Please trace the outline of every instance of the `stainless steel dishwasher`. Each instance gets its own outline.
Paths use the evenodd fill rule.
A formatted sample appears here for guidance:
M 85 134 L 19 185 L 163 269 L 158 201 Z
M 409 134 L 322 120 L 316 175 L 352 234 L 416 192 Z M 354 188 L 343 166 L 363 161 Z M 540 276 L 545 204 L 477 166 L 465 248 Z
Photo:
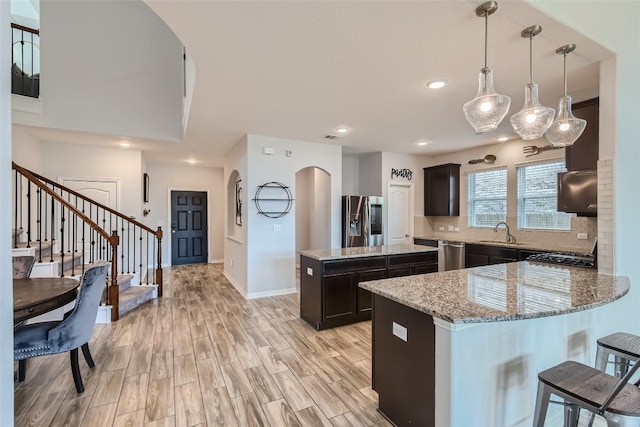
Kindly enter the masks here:
M 447 241 L 440 240 L 438 243 L 438 272 L 459 269 L 465 268 L 465 245 L 463 242 Z

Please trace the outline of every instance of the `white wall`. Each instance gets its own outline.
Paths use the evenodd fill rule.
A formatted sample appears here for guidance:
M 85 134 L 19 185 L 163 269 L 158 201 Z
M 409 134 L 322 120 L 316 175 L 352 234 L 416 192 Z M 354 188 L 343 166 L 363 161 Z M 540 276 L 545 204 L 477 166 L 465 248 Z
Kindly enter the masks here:
M 128 136 L 177 141 L 182 139 L 182 45 L 173 33 L 155 13 L 142 1 L 84 1 L 41 1 L 40 13 L 41 31 L 41 97 L 43 104 L 42 114 L 37 115 L 15 111 L 13 119 L 14 123 Z
M 343 179 L 342 190 L 342 195 L 360 195 L 359 184 L 360 179 L 359 174 L 359 158 L 350 156 L 343 155 L 342 160 L 342 175 Z
M 249 135 L 247 148 L 248 170 L 246 193 L 249 199 L 253 198 L 258 186 L 273 181 L 280 182 L 290 187 L 292 194 L 296 194 L 295 187 L 295 175 L 301 169 L 314 166 L 325 170 L 331 176 L 331 230 L 325 231 L 331 235 L 331 247 L 341 247 L 340 231 L 342 180 L 341 147 L 333 145 L 290 140 L 253 135 Z M 257 213 L 256 205 L 252 201 L 247 208 L 247 294 L 251 297 L 276 294 L 295 291 L 295 203 L 289 214 L 277 219 L 268 218 Z M 274 155 L 263 155 L 264 147 L 274 148 Z M 293 152 L 291 158 L 285 155 L 286 150 Z M 274 231 L 274 225 L 279 225 L 281 231 Z
M 42 157 L 42 142 L 28 133 L 28 132 L 24 127 L 14 125 L 12 128 L 12 160 L 18 165 L 37 173 L 42 173 L 43 158 Z
M 14 413 L 13 374 L 13 352 L 9 344 L 13 342 L 13 299 L 12 276 L 10 264 L 11 254 L 10 248 L 11 236 L 11 204 L 5 200 L 0 206 L 0 291 L 3 296 L 0 300 L 0 341 L 4 343 L 0 349 L 0 413 L 6 425 L 13 425 Z M 11 165 L 12 155 L 11 140 L 12 128 L 11 123 L 10 66 L 11 48 L 8 43 L 0 43 L 0 194 L 5 195 L 11 194 Z M 6 41 L 11 39 L 10 16 L 10 3 L 6 1 L 0 1 L 0 40 Z
M 242 180 L 242 210 L 243 224 L 238 232 L 233 235 L 225 235 L 224 246 L 224 274 L 239 292 L 245 296 L 247 295 L 247 252 L 248 254 L 247 243 L 248 229 L 251 219 L 249 212 L 249 205 L 251 197 L 248 192 L 255 190 L 250 190 L 248 179 L 248 172 L 247 149 L 248 142 L 246 135 L 234 145 L 234 146 L 225 158 L 224 177 L 224 183 L 228 186 L 231 177 L 235 183 L 236 177 L 233 173 L 237 172 Z M 229 224 L 229 219 L 225 217 L 225 224 Z M 230 210 L 226 209 L 226 215 L 230 215 Z
M 295 191 L 293 195 L 295 199 L 295 219 L 296 253 L 302 250 L 330 249 L 331 245 L 331 178 L 324 170 L 310 166 L 297 172 L 295 178 Z
M 296 207 L 295 214 L 296 255 L 302 250 L 311 248 L 312 207 L 313 195 L 313 181 L 312 176 L 313 172 L 313 168 L 306 168 L 296 172 L 295 191 L 294 195 Z M 298 262 L 298 257 L 295 261 Z
M 43 161 L 42 170 L 42 175 L 57 182 L 59 177 L 112 178 L 120 180 L 120 196 L 119 207 L 120 212 L 128 216 L 133 216 L 140 221 L 142 217 L 142 160 L 140 151 L 122 148 L 112 148 L 72 144 L 50 143 L 42 143 L 42 150 Z
M 185 164 L 184 166 L 162 164 L 147 162 L 146 169 L 150 179 L 149 203 L 144 206 L 151 211 L 147 217 L 143 217 L 141 221 L 154 230 L 160 225 L 165 233 L 162 242 L 163 265 L 171 265 L 171 208 L 170 191 L 202 191 L 207 192 L 208 198 L 207 210 L 208 214 L 207 222 L 208 226 L 208 262 L 217 261 L 224 259 L 224 223 L 226 200 L 226 186 L 224 185 L 222 168 L 208 168 Z
M 377 152 L 366 155 L 360 158 L 359 167 L 359 195 L 377 196 L 381 196 L 383 191 L 382 186 L 382 152 Z

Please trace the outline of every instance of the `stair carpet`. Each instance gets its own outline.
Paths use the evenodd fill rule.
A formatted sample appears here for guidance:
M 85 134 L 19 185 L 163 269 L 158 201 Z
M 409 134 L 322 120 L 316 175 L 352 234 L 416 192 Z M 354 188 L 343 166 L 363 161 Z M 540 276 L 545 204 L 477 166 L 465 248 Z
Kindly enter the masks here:
M 74 253 L 65 253 L 63 257 L 59 252 L 55 252 L 55 246 L 53 257 L 48 250 L 51 245 L 47 242 L 42 242 L 42 263 L 36 261 L 32 272 L 31 277 L 47 277 L 64 275 L 66 277 L 76 277 L 80 280 L 83 270 L 81 263 L 82 254 L 78 252 Z M 151 285 L 135 284 L 136 274 L 118 274 L 117 280 L 119 287 L 119 315 L 122 316 L 126 313 L 151 300 L 157 298 L 157 285 Z M 23 255 L 32 255 L 37 256 L 36 253 L 39 247 L 38 242 L 31 242 L 28 246 L 26 242 L 18 242 L 17 247 L 12 249 L 14 256 Z M 13 235 L 17 234 L 20 235 L 21 231 L 13 230 Z M 103 295 L 103 301 L 105 300 L 106 288 L 106 283 Z M 85 271 L 89 265 L 84 266 Z M 53 259 L 53 264 L 49 261 Z

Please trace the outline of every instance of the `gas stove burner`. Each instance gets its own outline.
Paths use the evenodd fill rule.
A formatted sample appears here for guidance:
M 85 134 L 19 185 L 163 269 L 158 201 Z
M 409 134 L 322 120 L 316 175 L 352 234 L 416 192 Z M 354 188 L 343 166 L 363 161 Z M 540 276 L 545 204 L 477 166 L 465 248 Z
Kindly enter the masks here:
M 529 261 L 533 261 L 559 264 L 564 265 L 588 268 L 597 268 L 595 258 L 593 255 L 574 253 L 566 252 L 568 253 L 543 253 L 532 255 L 526 258 Z

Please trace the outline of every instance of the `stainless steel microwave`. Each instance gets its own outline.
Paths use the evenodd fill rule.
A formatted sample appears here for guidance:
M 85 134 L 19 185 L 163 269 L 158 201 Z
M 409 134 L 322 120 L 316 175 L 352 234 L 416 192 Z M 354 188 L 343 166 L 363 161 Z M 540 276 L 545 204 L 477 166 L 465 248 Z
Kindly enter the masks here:
M 597 215 L 597 170 L 582 170 L 560 173 L 558 175 L 557 210 L 562 212 L 575 213 L 589 215 Z

